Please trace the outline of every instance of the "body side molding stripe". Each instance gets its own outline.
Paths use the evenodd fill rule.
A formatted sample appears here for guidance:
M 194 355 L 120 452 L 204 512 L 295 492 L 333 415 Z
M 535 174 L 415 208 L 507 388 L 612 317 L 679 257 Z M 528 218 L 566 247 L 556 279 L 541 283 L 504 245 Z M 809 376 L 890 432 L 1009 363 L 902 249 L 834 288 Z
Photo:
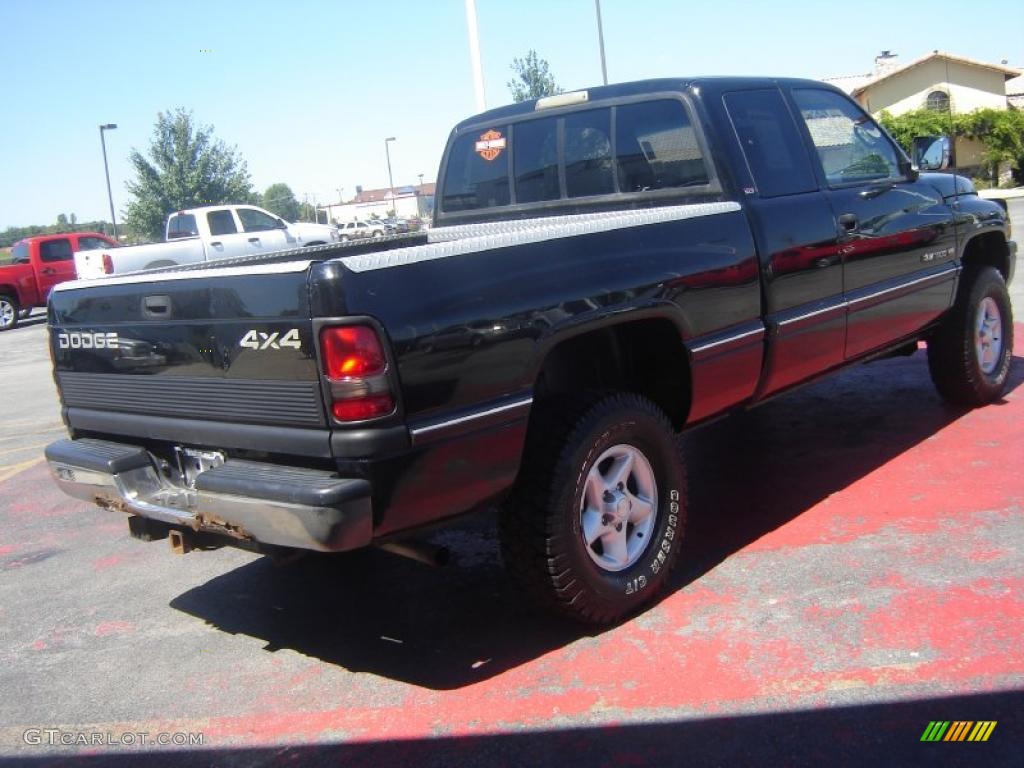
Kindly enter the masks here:
M 532 404 L 533 396 L 528 396 L 515 401 L 476 412 L 410 429 L 411 434 L 414 438 L 440 430 L 456 426 L 493 415 L 526 407 Z

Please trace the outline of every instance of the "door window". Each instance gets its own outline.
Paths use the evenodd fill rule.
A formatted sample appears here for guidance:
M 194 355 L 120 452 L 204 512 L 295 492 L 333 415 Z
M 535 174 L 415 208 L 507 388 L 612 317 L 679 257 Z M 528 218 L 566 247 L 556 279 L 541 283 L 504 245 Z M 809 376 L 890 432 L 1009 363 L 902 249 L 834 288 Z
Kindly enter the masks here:
M 760 197 L 773 197 L 810 192 L 818 188 L 810 158 L 792 116 L 786 106 L 779 91 L 773 88 L 727 93 L 724 101 L 737 138 L 741 146 Z
M 897 153 L 894 147 L 871 118 L 846 98 L 834 92 L 816 89 L 794 89 L 793 94 L 830 186 L 881 180 L 902 178 Z
M 241 221 L 244 231 L 248 232 L 273 230 L 279 226 L 277 220 L 273 217 L 259 210 L 244 208 L 237 209 L 238 216 Z
M 207 214 L 208 223 L 211 235 L 215 236 L 233 234 L 237 234 L 237 228 L 230 210 L 219 210 L 212 211 Z
M 53 262 L 69 260 L 73 258 L 73 252 L 69 238 L 45 241 L 40 243 L 40 257 L 43 262 Z

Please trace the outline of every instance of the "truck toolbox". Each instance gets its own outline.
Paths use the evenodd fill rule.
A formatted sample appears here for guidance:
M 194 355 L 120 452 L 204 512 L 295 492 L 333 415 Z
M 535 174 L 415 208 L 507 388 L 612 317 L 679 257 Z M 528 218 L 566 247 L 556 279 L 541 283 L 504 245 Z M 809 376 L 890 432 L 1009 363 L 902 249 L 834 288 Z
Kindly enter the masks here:
M 56 482 L 65 493 L 82 500 L 198 532 L 219 534 L 269 545 L 324 551 L 340 551 L 369 545 L 371 538 L 370 484 L 364 479 L 341 479 L 330 472 L 233 459 L 198 472 L 182 472 L 180 476 L 160 469 L 161 462 L 142 447 L 93 439 L 58 440 L 46 448 L 45 454 Z

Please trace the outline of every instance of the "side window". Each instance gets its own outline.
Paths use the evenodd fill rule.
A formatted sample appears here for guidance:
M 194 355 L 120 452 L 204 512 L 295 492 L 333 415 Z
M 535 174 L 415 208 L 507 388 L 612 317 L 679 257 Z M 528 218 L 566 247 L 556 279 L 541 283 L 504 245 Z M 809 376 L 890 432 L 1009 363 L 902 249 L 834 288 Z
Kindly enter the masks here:
M 169 221 L 167 231 L 167 240 L 199 236 L 196 224 L 195 217 L 190 214 L 179 214 L 172 217 Z
M 238 208 L 237 212 L 244 231 L 249 232 L 274 230 L 278 225 L 277 220 L 271 216 L 258 210 L 245 208 Z
M 569 198 L 615 193 L 611 138 L 611 113 L 609 109 L 599 109 L 569 114 L 565 119 L 565 171 L 566 193 Z
M 215 236 L 219 235 L 234 234 L 238 232 L 230 210 L 218 210 L 209 212 L 207 216 L 208 223 L 211 235 Z
M 517 203 L 526 203 L 557 199 L 561 197 L 558 170 L 557 119 L 549 118 L 531 120 L 516 124 L 514 130 L 514 168 Z
M 12 263 L 17 264 L 30 263 L 29 244 L 22 242 L 18 242 L 12 247 L 11 256 Z
M 723 98 L 737 138 L 741 146 L 760 196 L 773 197 L 813 191 L 818 187 L 808 153 L 797 127 L 778 89 L 762 89 L 728 93 Z
M 45 241 L 40 243 L 40 257 L 43 262 L 53 262 L 69 260 L 74 256 L 69 238 Z
M 667 99 L 619 106 L 616 111 L 616 154 L 618 165 L 619 191 L 632 192 L 708 184 L 709 177 L 694 129 L 681 102 Z
M 449 153 L 441 204 L 443 211 L 448 212 L 475 210 L 510 204 L 508 176 L 507 126 L 498 126 L 479 133 L 468 133 L 454 140 Z
M 841 95 L 830 91 L 815 89 L 794 89 L 793 94 L 816 150 L 830 186 L 901 177 L 896 150 L 870 117 Z
M 80 251 L 106 249 L 114 247 L 110 242 L 105 239 L 97 237 L 88 236 L 79 238 L 78 250 Z

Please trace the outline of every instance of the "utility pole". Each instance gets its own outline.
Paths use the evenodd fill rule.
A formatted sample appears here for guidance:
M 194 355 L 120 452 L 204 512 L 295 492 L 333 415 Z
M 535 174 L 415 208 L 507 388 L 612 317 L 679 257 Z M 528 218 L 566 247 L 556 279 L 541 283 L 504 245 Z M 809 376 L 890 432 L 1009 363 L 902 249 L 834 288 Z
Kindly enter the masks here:
M 397 208 L 395 200 L 395 196 L 392 175 L 392 171 L 389 150 L 389 143 L 395 141 L 395 137 L 389 137 L 385 139 L 385 146 L 389 179 L 389 184 L 392 207 L 392 217 L 397 219 Z
M 478 112 L 483 112 L 486 108 L 484 93 L 484 84 L 481 61 L 475 0 L 465 0 L 471 64 L 473 74 L 476 108 Z
M 605 52 L 602 21 L 600 5 L 600 0 L 595 0 L 599 41 L 599 45 L 603 84 L 608 86 L 608 81 L 606 65 Z
M 104 163 L 104 167 L 108 194 L 108 199 L 110 208 L 111 222 L 113 230 L 113 236 L 116 241 L 118 240 L 117 228 L 111 190 L 106 149 L 105 145 L 104 130 L 112 130 L 117 128 L 117 124 L 104 124 L 99 126 Z

